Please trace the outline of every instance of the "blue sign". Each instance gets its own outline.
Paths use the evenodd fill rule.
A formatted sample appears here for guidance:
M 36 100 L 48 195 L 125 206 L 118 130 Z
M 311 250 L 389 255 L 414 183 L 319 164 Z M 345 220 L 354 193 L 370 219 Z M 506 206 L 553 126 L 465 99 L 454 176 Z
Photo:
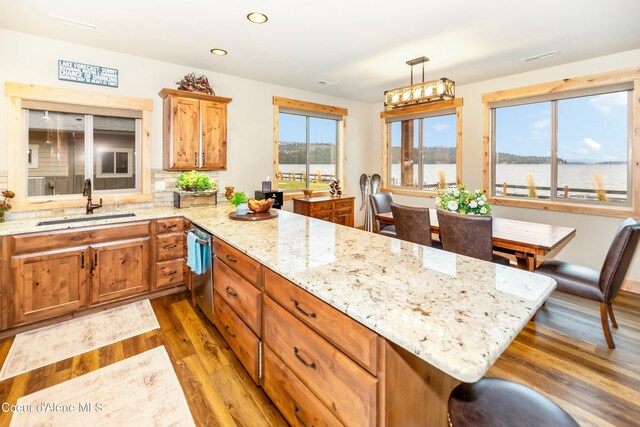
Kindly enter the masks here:
M 63 80 L 89 84 L 113 87 L 118 87 L 118 69 L 105 67 L 62 60 L 58 60 L 58 79 Z

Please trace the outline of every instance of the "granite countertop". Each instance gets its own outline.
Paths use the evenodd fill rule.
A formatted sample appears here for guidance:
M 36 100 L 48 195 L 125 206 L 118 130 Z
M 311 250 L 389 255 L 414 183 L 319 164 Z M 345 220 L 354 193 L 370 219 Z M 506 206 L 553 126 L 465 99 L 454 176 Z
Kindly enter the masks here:
M 275 219 L 253 222 L 232 221 L 227 217 L 233 207 L 222 205 L 214 208 L 153 208 L 136 210 L 134 217 L 46 226 L 35 226 L 42 218 L 7 222 L 0 225 L 0 235 L 45 231 L 182 215 L 367 327 L 456 379 L 466 382 L 476 382 L 485 374 L 555 288 L 555 282 L 548 277 L 386 237 L 283 211 Z

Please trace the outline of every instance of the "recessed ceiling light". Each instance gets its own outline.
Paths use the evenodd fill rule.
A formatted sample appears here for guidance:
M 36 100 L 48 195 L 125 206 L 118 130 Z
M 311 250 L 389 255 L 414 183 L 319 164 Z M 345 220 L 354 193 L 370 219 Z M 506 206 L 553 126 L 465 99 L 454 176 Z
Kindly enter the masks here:
M 531 61 L 548 58 L 556 55 L 560 52 L 556 51 L 552 51 L 550 52 L 544 53 L 536 55 L 522 59 L 522 61 L 529 62 L 527 61 Z
M 336 84 L 336 83 L 324 80 L 319 80 L 315 83 L 322 85 L 331 86 L 335 86 Z
M 215 48 L 214 48 L 210 50 L 211 53 L 217 56 L 222 56 L 227 55 L 227 51 L 223 49 Z
M 83 22 L 68 18 L 64 17 L 56 16 L 52 15 L 53 20 L 57 23 L 81 29 L 94 31 L 97 30 L 98 26 L 93 24 Z
M 267 22 L 268 18 L 265 14 L 258 12 L 252 12 L 247 15 L 247 19 L 251 22 L 253 23 L 260 24 Z

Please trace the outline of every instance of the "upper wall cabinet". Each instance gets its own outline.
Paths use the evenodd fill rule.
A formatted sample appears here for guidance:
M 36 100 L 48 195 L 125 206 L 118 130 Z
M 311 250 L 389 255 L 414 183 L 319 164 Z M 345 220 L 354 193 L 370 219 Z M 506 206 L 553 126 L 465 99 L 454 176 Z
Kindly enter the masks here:
M 227 105 L 233 99 L 192 92 L 188 92 L 170 89 L 163 89 L 158 93 L 163 99 L 163 138 L 164 156 L 163 165 L 165 170 L 226 170 L 227 138 Z

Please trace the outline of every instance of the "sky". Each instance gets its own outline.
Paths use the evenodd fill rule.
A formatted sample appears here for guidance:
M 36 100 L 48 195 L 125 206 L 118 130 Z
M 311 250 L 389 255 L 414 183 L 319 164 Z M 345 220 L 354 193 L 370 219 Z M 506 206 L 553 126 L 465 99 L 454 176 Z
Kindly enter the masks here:
M 280 141 L 293 142 L 306 142 L 306 116 L 297 115 L 284 113 L 280 113 L 278 120 L 278 136 Z M 318 118 L 312 117 L 310 120 L 310 137 L 311 143 L 327 143 L 336 144 L 336 120 Z
M 452 147 L 456 147 L 456 117 L 454 113 L 442 116 L 423 118 L 423 143 L 425 147 L 432 147 L 437 146 Z M 401 137 L 401 122 L 393 122 L 391 125 L 391 136 L 392 146 L 396 147 L 400 147 Z M 417 133 L 414 136 L 417 145 Z M 416 121 L 416 127 L 418 122 Z
M 558 100 L 558 157 L 569 161 L 588 162 L 627 161 L 627 119 L 627 92 L 614 93 Z M 551 101 L 531 104 L 496 109 L 496 151 L 521 155 L 549 156 L 551 148 Z

